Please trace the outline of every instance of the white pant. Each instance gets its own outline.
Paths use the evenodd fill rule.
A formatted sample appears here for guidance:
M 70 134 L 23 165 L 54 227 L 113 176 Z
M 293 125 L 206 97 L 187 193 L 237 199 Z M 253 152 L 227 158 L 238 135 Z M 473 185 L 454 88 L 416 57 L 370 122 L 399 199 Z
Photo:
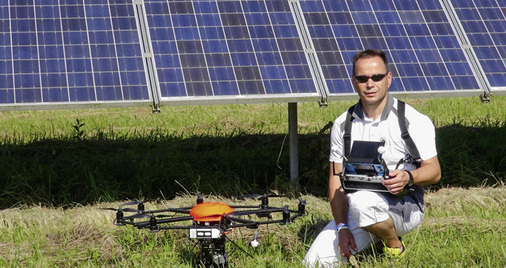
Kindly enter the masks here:
M 367 249 L 372 245 L 379 241 L 377 237 L 361 228 L 380 222 L 386 221 L 390 216 L 393 220 L 397 235 L 402 236 L 410 232 L 422 222 L 424 214 L 416 203 L 411 203 L 408 196 L 406 200 L 398 198 L 385 196 L 376 192 L 360 191 L 348 195 L 349 208 L 348 211 L 348 222 L 349 228 L 353 235 L 359 252 Z M 322 231 L 314 241 L 307 253 L 303 261 L 303 265 L 310 267 L 337 267 L 341 262 L 344 263 L 347 259 L 340 256 L 337 238 L 336 224 L 333 219 Z M 406 208 L 405 211 L 399 211 L 399 201 Z M 400 215 L 405 212 L 409 213 L 409 215 Z M 354 255 L 357 252 L 352 251 Z

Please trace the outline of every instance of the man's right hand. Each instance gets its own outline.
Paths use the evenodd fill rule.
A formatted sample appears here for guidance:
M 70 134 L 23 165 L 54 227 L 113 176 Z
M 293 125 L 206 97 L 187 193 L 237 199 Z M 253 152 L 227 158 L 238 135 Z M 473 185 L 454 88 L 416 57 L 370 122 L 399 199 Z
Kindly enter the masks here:
M 337 233 L 339 243 L 338 246 L 339 247 L 341 256 L 349 258 L 353 255 L 351 251 L 350 252 L 350 248 L 357 252 L 357 250 L 354 238 L 350 230 L 346 228 L 345 230 L 344 228 L 339 230 L 338 235 Z

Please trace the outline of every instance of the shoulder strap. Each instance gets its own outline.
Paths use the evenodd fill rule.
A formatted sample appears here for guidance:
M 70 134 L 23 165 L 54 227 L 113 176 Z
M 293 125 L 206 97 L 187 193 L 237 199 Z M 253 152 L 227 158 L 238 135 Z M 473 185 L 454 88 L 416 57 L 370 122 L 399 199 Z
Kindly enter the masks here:
M 408 129 L 406 123 L 405 110 L 405 106 L 406 104 L 402 101 L 398 100 L 398 111 L 397 115 L 398 117 L 401 134 L 402 139 L 404 140 L 409 152 L 414 160 L 413 164 L 414 164 L 418 167 L 420 164 L 421 160 L 419 152 L 417 148 L 408 131 Z
M 343 138 L 344 144 L 344 155 L 345 157 L 349 157 L 351 149 L 351 133 L 353 117 L 352 116 L 355 106 L 356 105 L 352 105 L 348 110 L 347 116 L 346 116 L 344 132 Z

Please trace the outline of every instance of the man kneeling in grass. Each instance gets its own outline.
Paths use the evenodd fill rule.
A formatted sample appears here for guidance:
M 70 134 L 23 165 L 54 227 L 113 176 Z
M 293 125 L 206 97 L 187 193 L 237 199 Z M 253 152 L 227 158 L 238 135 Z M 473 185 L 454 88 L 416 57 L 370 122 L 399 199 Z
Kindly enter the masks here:
M 409 135 L 418 149 L 420 158 L 419 162 L 413 161 L 399 161 L 399 159 L 409 159 L 409 151 L 402 133 L 398 118 L 399 101 L 387 93 L 393 79 L 385 53 L 380 50 L 365 50 L 356 54 L 353 60 L 353 85 L 359 96 L 359 102 L 350 109 L 339 116 L 334 122 L 331 134 L 330 168 L 329 177 L 329 200 L 334 218 L 317 237 L 307 253 L 303 262 L 305 266 L 316 267 L 335 266 L 347 261 L 350 256 L 367 249 L 381 240 L 384 244 L 383 251 L 387 257 L 396 258 L 406 255 L 406 247 L 400 237 L 412 231 L 422 222 L 424 215 L 423 186 L 437 183 L 441 176 L 435 142 L 435 129 L 430 119 L 410 106 L 405 104 L 405 113 Z M 389 192 L 361 191 L 345 192 L 343 188 L 338 174 L 343 170 L 343 161 L 345 153 L 345 132 L 345 120 L 351 120 L 351 145 L 355 141 L 385 141 L 383 157 L 390 171 L 389 179 L 381 181 Z

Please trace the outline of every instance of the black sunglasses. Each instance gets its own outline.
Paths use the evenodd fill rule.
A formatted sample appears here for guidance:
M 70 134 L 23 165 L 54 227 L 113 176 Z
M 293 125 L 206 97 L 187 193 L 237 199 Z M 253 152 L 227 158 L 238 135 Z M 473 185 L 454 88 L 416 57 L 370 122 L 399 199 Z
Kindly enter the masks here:
M 362 75 L 354 76 L 355 79 L 360 83 L 365 83 L 370 79 L 371 79 L 375 82 L 378 82 L 385 78 L 384 77 L 388 75 L 389 71 L 388 71 L 384 74 L 375 74 L 371 76 Z

